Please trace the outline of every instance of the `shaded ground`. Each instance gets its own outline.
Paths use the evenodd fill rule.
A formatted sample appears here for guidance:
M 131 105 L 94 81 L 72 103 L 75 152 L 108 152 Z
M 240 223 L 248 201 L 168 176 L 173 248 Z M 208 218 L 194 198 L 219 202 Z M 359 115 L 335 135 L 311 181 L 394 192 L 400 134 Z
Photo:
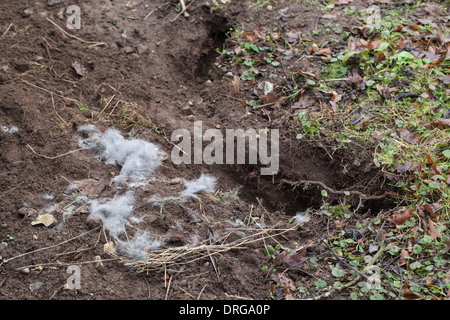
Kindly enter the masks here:
M 321 184 L 293 185 L 294 181 L 320 182 L 333 190 L 357 191 L 369 196 L 362 207 L 358 196 L 352 194 L 346 201 L 359 213 L 367 215 L 392 205 L 382 175 L 372 162 L 370 154 L 362 143 L 344 151 L 331 151 L 332 145 L 311 145 L 296 138 L 295 109 L 288 105 L 273 108 L 250 110 L 245 102 L 254 99 L 259 80 L 242 83 L 239 96 L 230 95 L 230 72 L 242 76 L 241 70 L 221 71 L 219 65 L 226 57 L 215 50 L 233 42 L 227 35 L 230 28 L 243 25 L 250 34 L 256 29 L 282 31 L 293 25 L 302 34 L 311 34 L 322 21 L 323 12 L 305 2 L 273 3 L 272 10 L 250 7 L 245 1 L 233 1 L 222 10 L 197 0 L 189 9 L 190 18 L 178 17 L 174 5 L 163 1 L 86 1 L 75 2 L 81 7 L 82 29 L 73 31 L 65 28 L 65 18 L 57 13 L 69 4 L 63 1 L 55 5 L 37 1 L 32 6 L 0 4 L 1 55 L 0 60 L 0 126 L 19 128 L 17 133 L 0 132 L 0 206 L 1 218 L 0 241 L 8 245 L 0 253 L 5 262 L 0 266 L 0 292 L 2 299 L 166 299 L 286 298 L 286 278 L 274 278 L 270 268 L 273 260 L 263 252 L 266 240 L 279 252 L 295 249 L 309 258 L 331 253 L 317 239 L 315 232 L 326 237 L 336 229 L 327 216 L 316 214 L 304 225 L 272 238 L 276 228 L 285 230 L 295 227 L 291 220 L 297 212 L 319 209 L 322 204 Z M 161 249 L 190 245 L 219 243 L 226 245 L 255 234 L 261 228 L 266 239 L 245 244 L 242 249 L 234 249 L 188 263 L 184 261 L 165 270 L 161 267 L 141 273 L 123 263 L 129 258 L 107 254 L 103 247 L 112 237 L 97 224 L 88 222 L 89 207 L 82 208 L 63 221 L 63 211 L 55 212 L 56 223 L 49 227 L 31 224 L 41 210 L 58 203 L 65 209 L 74 199 L 65 192 L 71 182 L 91 178 L 107 185 L 97 196 L 110 199 L 126 190 L 116 190 L 108 184 L 120 171 L 120 165 L 109 165 L 97 160 L 92 152 L 77 149 L 78 127 L 93 123 L 101 132 L 112 126 L 124 133 L 155 143 L 168 154 L 172 152 L 171 132 L 182 127 L 192 132 L 194 120 L 202 120 L 204 128 L 256 128 L 279 128 L 281 133 L 280 170 L 277 176 L 259 176 L 259 166 L 174 165 L 169 158 L 155 172 L 156 180 L 135 192 L 134 216 L 143 220 L 126 228 L 132 238 L 137 230 L 146 230 L 162 243 Z M 155 196 L 175 196 L 183 187 L 174 178 L 197 179 L 202 173 L 209 173 L 217 178 L 216 193 L 190 199 L 185 203 L 168 202 L 163 206 L 148 205 L 145 200 Z M 289 73 L 295 70 L 317 74 L 321 68 L 316 59 L 303 58 L 295 52 L 293 57 L 282 60 L 274 86 L 290 83 Z M 306 268 L 292 276 L 295 282 L 309 286 L 310 280 L 325 277 L 323 269 Z M 81 289 L 67 290 L 68 269 L 73 264 L 81 267 Z M 306 92 L 312 105 L 330 101 L 330 95 Z M 351 31 L 352 20 L 348 18 L 341 28 Z M 74 63 L 83 66 L 78 75 Z M 329 191 L 330 202 L 338 197 Z M 331 22 L 342 21 L 341 17 L 332 17 Z M 344 45 L 335 43 L 333 51 Z M 28 9 L 34 10 L 30 15 L 23 13 Z M 42 195 L 55 196 L 47 200 Z M 264 222 L 263 228 L 254 222 Z M 348 298 L 337 294 L 333 298 Z

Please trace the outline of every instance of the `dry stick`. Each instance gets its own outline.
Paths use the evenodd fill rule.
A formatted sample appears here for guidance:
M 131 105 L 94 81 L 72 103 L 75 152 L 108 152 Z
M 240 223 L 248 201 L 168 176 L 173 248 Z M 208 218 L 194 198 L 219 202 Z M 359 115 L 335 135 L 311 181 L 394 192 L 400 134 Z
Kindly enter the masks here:
M 63 121 L 66 126 L 68 126 L 68 123 L 57 113 L 54 100 L 53 96 L 53 92 L 51 92 L 51 96 L 53 108 L 55 113 L 60 119 L 61 120 Z
M 221 280 L 217 269 L 216 266 L 214 259 L 207 248 L 207 251 L 211 261 L 214 269 L 219 281 Z
M 278 101 L 277 102 L 273 102 L 257 106 L 254 107 L 250 110 L 255 110 L 260 109 L 266 107 L 270 107 L 276 104 Z
M 96 227 L 96 228 L 91 230 L 72 238 L 57 244 L 48 247 L 42 248 L 29 252 L 24 253 L 8 259 L 5 260 L 8 262 L 9 262 L 18 258 L 31 254 L 46 250 L 51 249 L 55 247 L 57 247 L 81 237 L 90 233 L 100 228 L 101 227 Z
M 156 10 L 153 10 L 145 16 L 144 19 L 145 20 L 152 14 L 154 14 L 152 13 Z
M 55 93 L 49 90 L 38 86 L 25 80 L 21 79 L 21 81 L 27 83 L 29 85 L 34 87 L 38 89 L 46 92 L 50 94 L 55 94 L 55 95 L 60 97 L 63 98 L 67 98 L 63 96 L 63 95 Z
M 109 105 L 113 99 L 114 99 L 116 95 L 114 94 L 111 98 L 107 103 L 105 106 L 98 115 L 97 118 L 99 118 Z
M 23 181 L 21 182 L 17 185 L 11 189 L 10 189 L 6 191 L 1 194 L 0 193 L 0 198 L 16 189 L 17 188 L 25 182 Z
M 182 9 L 184 12 L 184 16 L 187 18 L 190 16 L 188 12 L 186 12 L 186 5 L 184 1 L 185 0 L 180 0 L 181 5 Z
M 2 38 L 5 37 L 5 36 L 13 25 L 13 23 L 10 23 L 10 24 L 4 33 L 3 32 Z
M 168 286 L 166 292 L 165 300 L 169 299 L 168 298 L 168 296 L 172 280 L 173 276 L 174 275 L 172 275 L 169 280 Z
M 71 263 L 62 263 L 58 261 L 59 262 L 45 263 L 30 265 L 22 266 L 15 269 L 18 270 L 19 270 L 27 268 L 31 268 L 51 266 L 70 266 L 74 264 L 73 262 Z M 102 262 L 116 261 L 119 259 L 115 258 L 110 258 L 112 259 L 93 260 L 87 261 L 80 261 L 75 264 L 79 265 L 83 265 L 86 264 Z
M 173 19 L 169 21 L 172 22 L 173 22 L 182 14 L 188 9 L 190 5 L 196 1 L 194 0 L 192 0 L 185 8 L 184 10 L 180 11 L 176 17 Z
M 63 29 L 57 24 L 50 19 L 48 18 L 46 18 L 46 19 L 59 29 L 62 32 L 66 35 L 72 38 L 82 42 L 84 43 L 91 44 L 91 46 L 99 46 L 103 45 L 107 46 L 108 45 L 104 42 L 99 42 L 87 41 L 85 40 L 70 34 Z
M 225 293 L 225 296 L 229 298 L 241 300 L 253 300 L 255 299 L 240 296 L 234 295 L 232 295 Z
M 176 287 L 181 290 L 188 295 L 193 299 L 195 300 L 195 297 L 193 296 L 188 292 L 181 287 L 179 286 Z
M 203 288 L 201 290 L 197 298 L 197 300 L 200 300 L 200 298 L 203 292 L 207 285 L 206 283 Z
M 28 143 L 27 145 L 33 153 L 39 156 L 43 157 L 47 159 L 53 160 L 70 154 L 75 153 L 82 150 L 85 150 L 85 148 L 76 149 L 59 155 L 52 157 L 44 155 L 37 153 Z

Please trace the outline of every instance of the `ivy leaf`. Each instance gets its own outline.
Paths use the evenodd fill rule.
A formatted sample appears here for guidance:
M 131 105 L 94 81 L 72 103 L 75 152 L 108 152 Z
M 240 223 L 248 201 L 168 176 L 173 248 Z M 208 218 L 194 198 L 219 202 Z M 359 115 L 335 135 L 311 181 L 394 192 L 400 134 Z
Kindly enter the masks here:
M 321 289 L 326 287 L 327 285 L 327 283 L 323 280 L 317 280 L 319 281 L 314 281 L 314 283 L 317 289 Z
M 345 272 L 342 268 L 338 267 L 331 267 L 332 272 L 333 276 L 337 277 L 338 278 L 343 277 L 345 274 Z

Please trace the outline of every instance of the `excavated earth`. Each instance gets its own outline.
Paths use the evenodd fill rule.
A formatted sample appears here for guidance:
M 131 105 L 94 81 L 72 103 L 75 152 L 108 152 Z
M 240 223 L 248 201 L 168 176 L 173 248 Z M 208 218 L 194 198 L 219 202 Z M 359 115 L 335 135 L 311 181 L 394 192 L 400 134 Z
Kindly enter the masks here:
M 11 5 L 5 1 L 0 2 L 0 126 L 17 128 L 17 132 L 0 131 L 0 242 L 5 244 L 0 253 L 3 262 L 0 267 L 0 299 L 190 299 L 224 299 L 235 297 L 269 300 L 272 280 L 261 268 L 271 263 L 263 251 L 264 241 L 256 241 L 218 255 L 171 267 L 139 272 L 131 265 L 125 265 L 126 258 L 109 254 L 103 246 L 113 239 L 98 221 L 89 220 L 89 204 L 67 217 L 59 211 L 52 212 L 56 221 L 50 226 L 32 223 L 41 211 L 54 205 L 66 209 L 73 199 L 66 189 L 76 181 L 91 181 L 94 195 L 99 199 L 111 199 L 132 189 L 134 193 L 133 216 L 141 221 L 127 226 L 125 239 L 144 229 L 160 242 L 161 248 L 211 243 L 218 239 L 230 243 L 243 235 L 233 231 L 223 240 L 230 227 L 236 228 L 236 221 L 246 221 L 250 214 L 268 227 L 290 228 L 295 213 L 319 208 L 322 202 L 320 185 L 293 185 L 285 181 L 318 181 L 335 190 L 358 190 L 367 194 L 384 193 L 382 175 L 371 165 L 370 156 L 363 145 L 331 154 L 326 146 L 302 142 L 296 139 L 295 120 L 292 109 L 267 117 L 260 110 L 252 111 L 240 102 L 242 97 L 230 96 L 229 78 L 214 65 L 220 57 L 216 50 L 233 40 L 226 36 L 230 28 L 244 24 L 253 28 L 279 29 L 294 25 L 307 35 L 314 30 L 322 13 L 306 2 L 278 3 L 271 11 L 249 8 L 247 1 L 231 1 L 224 10 L 211 10 L 211 2 L 196 0 L 188 9 L 190 17 L 178 16 L 174 6 L 166 1 L 80 0 L 75 2 L 81 9 L 81 30 L 68 30 L 65 24 L 68 15 L 59 13 L 70 4 L 66 1 L 36 1 Z M 260 165 L 240 165 L 174 164 L 169 158 L 175 144 L 171 141 L 171 133 L 178 128 L 193 132 L 195 121 L 202 121 L 203 129 L 280 129 L 280 171 L 273 176 L 260 175 Z M 169 156 L 154 172 L 154 180 L 139 188 L 124 186 L 118 189 L 109 182 L 120 173 L 122 163 L 108 164 L 89 150 L 79 150 L 79 128 L 91 124 L 102 132 L 109 128 L 117 128 L 127 139 L 130 135 L 155 144 Z M 185 202 L 168 201 L 163 205 L 148 205 L 148 199 L 176 196 L 182 189 L 181 181 L 198 179 L 203 173 L 216 178 L 215 193 L 190 198 Z M 275 237 L 282 246 L 309 244 L 314 236 L 327 230 L 326 218 L 313 216 L 304 226 Z M 319 67 L 313 60 L 286 61 L 284 67 L 317 72 Z M 72 264 L 80 269 L 80 288 L 66 288 Z M 364 202 L 364 212 L 377 210 L 389 205 L 380 199 Z M 277 11 L 288 6 L 290 14 L 279 18 Z M 349 200 L 354 206 L 358 206 L 358 197 Z M 308 254 L 320 252 L 313 246 Z

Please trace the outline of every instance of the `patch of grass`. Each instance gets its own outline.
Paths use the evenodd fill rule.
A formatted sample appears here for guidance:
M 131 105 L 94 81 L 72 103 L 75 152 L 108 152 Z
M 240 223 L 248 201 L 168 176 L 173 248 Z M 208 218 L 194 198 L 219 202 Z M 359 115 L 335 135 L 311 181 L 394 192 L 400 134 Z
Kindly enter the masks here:
M 313 143 L 318 141 L 333 142 L 333 150 L 349 148 L 352 144 L 362 142 L 373 150 L 373 164 L 392 178 L 386 183 L 398 191 L 397 206 L 390 211 L 377 213 L 376 217 L 367 217 L 360 222 L 347 205 L 334 206 L 325 204 L 319 212 L 334 220 L 336 235 L 328 239 L 334 254 L 356 270 L 340 269 L 334 264 L 343 262 L 335 257 L 329 268 L 338 288 L 341 284 L 341 277 L 356 276 L 370 267 L 376 269 L 379 282 L 374 287 L 364 279 L 349 287 L 352 299 L 440 299 L 446 296 L 450 286 L 448 271 L 450 207 L 450 125 L 444 121 L 444 111 L 450 108 L 449 87 L 439 79 L 449 75 L 450 60 L 445 57 L 445 50 L 436 29 L 426 24 L 419 26 L 411 23 L 404 10 L 388 10 L 382 13 L 381 28 L 368 30 L 361 42 L 354 38 L 348 40 L 354 42 L 324 65 L 318 81 L 319 85 L 309 89 L 326 92 L 334 92 L 332 99 L 337 96 L 336 110 L 332 111 L 328 107 L 318 113 L 303 110 L 298 113 L 298 139 L 306 139 Z M 411 211 L 413 216 L 398 223 L 392 223 L 393 218 Z M 365 11 L 357 11 L 347 6 L 346 15 L 365 15 Z M 409 13 L 414 12 L 415 7 L 411 6 L 405 9 Z

